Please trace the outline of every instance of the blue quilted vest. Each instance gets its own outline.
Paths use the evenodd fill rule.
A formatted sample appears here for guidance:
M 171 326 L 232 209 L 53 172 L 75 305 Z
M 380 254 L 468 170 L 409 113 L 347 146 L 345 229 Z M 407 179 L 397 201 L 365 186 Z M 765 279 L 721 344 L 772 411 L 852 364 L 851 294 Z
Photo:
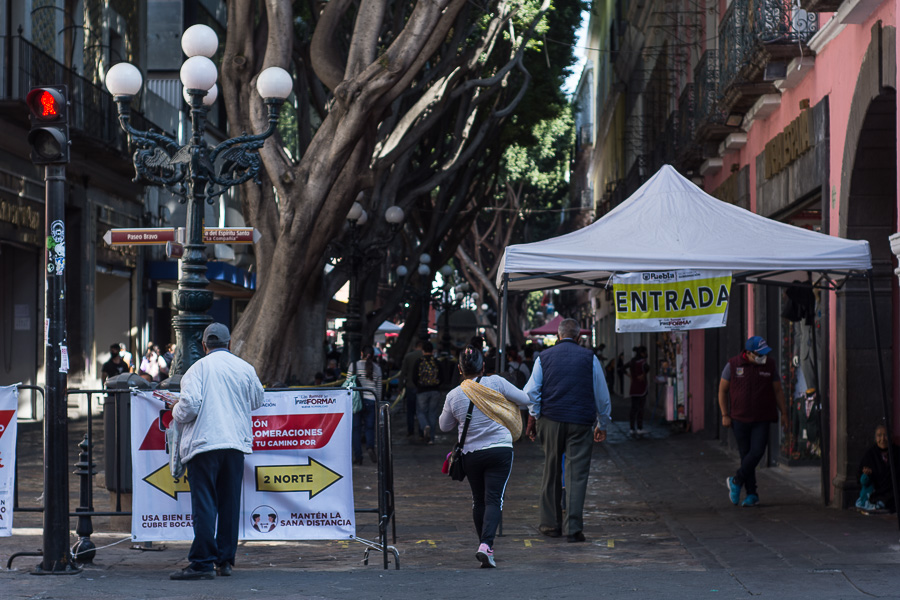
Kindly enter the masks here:
M 559 422 L 593 425 L 596 419 L 597 410 L 593 395 L 593 352 L 567 339 L 550 348 L 542 351 L 539 355 L 542 373 L 541 406 L 540 410 L 541 416 Z

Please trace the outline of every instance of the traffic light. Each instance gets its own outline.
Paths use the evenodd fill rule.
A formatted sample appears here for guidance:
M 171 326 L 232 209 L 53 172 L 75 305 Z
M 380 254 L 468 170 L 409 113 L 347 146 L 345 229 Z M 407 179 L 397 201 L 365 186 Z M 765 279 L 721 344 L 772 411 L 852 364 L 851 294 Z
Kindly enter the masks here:
M 69 141 L 67 89 L 65 85 L 34 88 L 27 94 L 26 101 L 31 114 L 31 129 L 28 135 L 28 141 L 32 148 L 31 158 L 34 164 L 63 164 L 69 162 Z

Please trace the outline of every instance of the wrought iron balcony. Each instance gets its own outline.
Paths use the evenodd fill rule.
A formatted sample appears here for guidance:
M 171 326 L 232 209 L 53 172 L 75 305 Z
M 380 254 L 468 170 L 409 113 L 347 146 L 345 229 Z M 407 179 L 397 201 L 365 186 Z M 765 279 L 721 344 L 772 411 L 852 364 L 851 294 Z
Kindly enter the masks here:
M 111 95 L 101 87 L 60 63 L 23 37 L 14 36 L 10 45 L 3 43 L 3 48 L 12 50 L 11 55 L 7 54 L 3 57 L 3 72 L 5 76 L 0 87 L 0 101 L 23 102 L 29 90 L 36 86 L 64 84 L 68 86 L 70 106 L 69 128 L 72 133 L 86 143 L 97 148 L 105 149 L 122 158 L 124 167 L 131 168 L 126 135 L 119 126 L 117 110 Z M 141 130 L 160 129 L 145 118 L 143 114 L 135 111 L 132 115 L 132 124 Z
M 750 104 L 760 95 L 775 91 L 774 84 L 764 76 L 767 65 L 774 62 L 787 62 L 802 53 L 809 56 L 812 52 L 804 45 L 818 30 L 818 15 L 805 11 L 790 0 L 733 0 L 720 24 L 719 37 L 719 81 L 724 99 L 723 108 L 730 109 L 747 97 L 743 104 Z
M 722 96 L 720 82 L 718 53 L 714 50 L 707 50 L 701 57 L 695 68 L 694 75 L 696 91 L 695 141 L 700 145 L 707 141 L 717 141 L 724 138 L 729 132 L 735 130 L 726 126 L 727 113 L 720 106 Z

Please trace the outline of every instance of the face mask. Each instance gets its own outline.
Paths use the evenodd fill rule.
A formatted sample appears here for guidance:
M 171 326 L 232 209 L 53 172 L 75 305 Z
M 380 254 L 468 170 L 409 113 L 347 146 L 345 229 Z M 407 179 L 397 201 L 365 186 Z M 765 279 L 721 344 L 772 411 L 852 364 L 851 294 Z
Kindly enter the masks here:
M 767 360 L 767 356 L 765 355 L 761 355 L 753 354 L 752 356 L 755 363 L 761 365 L 765 364 Z

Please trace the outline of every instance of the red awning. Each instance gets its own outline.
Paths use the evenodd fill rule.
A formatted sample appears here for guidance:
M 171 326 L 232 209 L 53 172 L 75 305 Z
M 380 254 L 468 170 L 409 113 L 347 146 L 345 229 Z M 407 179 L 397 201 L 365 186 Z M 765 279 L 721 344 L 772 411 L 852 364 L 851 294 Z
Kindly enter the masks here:
M 558 328 L 563 319 L 562 315 L 557 315 L 554 319 L 537 328 L 532 329 L 527 332 L 527 335 L 532 336 L 558 335 Z M 587 329 L 581 329 L 580 335 L 590 335 L 591 331 Z

